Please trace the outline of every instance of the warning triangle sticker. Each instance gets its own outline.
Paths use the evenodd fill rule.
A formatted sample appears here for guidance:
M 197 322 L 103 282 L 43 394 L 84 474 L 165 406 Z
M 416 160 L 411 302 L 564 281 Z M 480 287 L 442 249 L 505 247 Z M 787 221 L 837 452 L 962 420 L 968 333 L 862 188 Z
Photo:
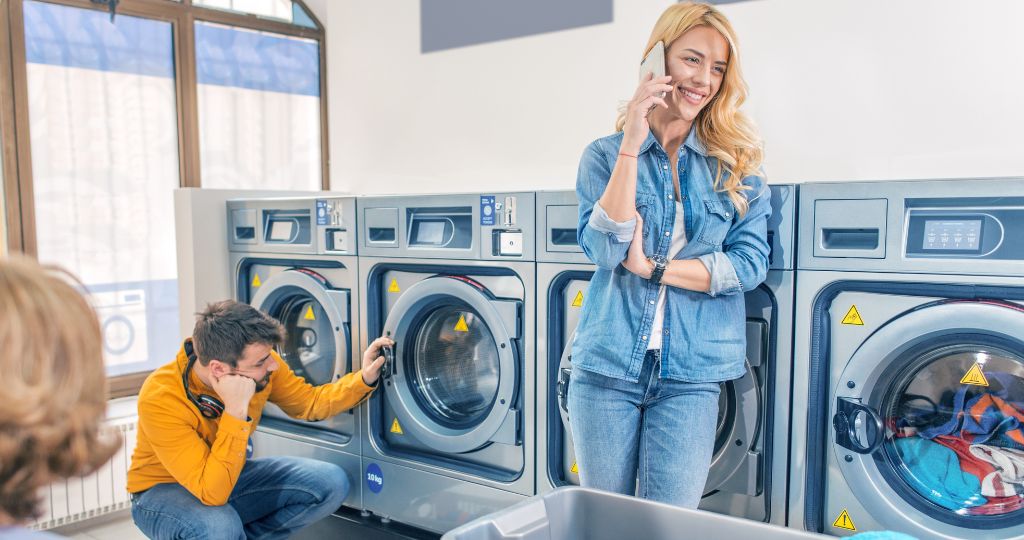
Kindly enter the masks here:
M 990 386 L 979 363 L 975 363 L 966 373 L 960 381 L 961 384 L 984 386 Z
M 464 315 L 460 315 L 460 317 L 457 323 L 454 328 L 454 331 L 459 332 L 468 332 L 469 330 L 468 326 L 465 319 Z
M 254 274 L 254 277 L 252 281 L 252 286 L 255 287 L 260 287 L 261 285 L 261 281 L 258 274 Z
M 572 307 L 581 307 L 583 303 L 584 297 L 582 291 L 578 291 L 572 303 Z
M 394 418 L 390 431 L 392 433 L 399 434 L 403 434 L 403 431 L 397 419 L 398 418 Z
M 865 325 L 855 305 L 851 305 L 850 309 L 848 311 L 842 320 L 842 324 L 847 325 Z
M 307 307 L 307 311 L 304 316 L 304 319 L 313 321 L 314 319 L 315 321 L 315 316 L 311 306 Z
M 857 530 L 849 515 L 847 510 L 845 508 L 840 515 L 835 520 L 832 525 L 833 527 L 853 531 Z
M 401 290 L 398 284 L 396 279 L 392 279 L 391 283 L 388 289 L 389 294 L 390 293 L 396 293 L 401 292 Z
M 574 461 L 570 470 L 571 473 L 578 474 L 579 472 L 577 462 Z

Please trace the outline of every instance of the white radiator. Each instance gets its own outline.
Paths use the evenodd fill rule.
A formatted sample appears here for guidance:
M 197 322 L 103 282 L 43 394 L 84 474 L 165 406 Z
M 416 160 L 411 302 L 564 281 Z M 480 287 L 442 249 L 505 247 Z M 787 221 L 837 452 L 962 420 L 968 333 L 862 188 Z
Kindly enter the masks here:
M 108 420 L 107 424 L 113 427 L 120 432 L 122 439 L 121 447 L 108 462 L 91 475 L 52 484 L 41 491 L 44 514 L 30 528 L 37 529 L 49 529 L 75 523 L 130 507 L 129 495 L 126 489 L 128 467 L 136 442 L 137 417 L 121 417 Z

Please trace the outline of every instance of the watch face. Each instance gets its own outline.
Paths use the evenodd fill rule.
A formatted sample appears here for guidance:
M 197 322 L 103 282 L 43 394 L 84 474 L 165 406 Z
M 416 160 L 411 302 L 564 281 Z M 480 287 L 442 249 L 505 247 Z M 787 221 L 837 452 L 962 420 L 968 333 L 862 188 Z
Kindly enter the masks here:
M 667 265 L 667 258 L 663 256 L 659 255 L 654 255 L 650 257 L 650 259 L 653 263 L 660 266 L 661 265 Z

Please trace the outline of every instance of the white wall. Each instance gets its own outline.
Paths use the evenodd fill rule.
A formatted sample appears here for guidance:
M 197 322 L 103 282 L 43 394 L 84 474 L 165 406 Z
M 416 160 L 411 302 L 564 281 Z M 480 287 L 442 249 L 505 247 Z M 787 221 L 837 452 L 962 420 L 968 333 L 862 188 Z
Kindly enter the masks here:
M 752 91 L 747 110 L 761 127 L 767 146 L 767 168 L 771 182 L 977 176 L 1024 175 L 1024 105 L 1017 96 L 1024 87 L 1024 33 L 1017 28 L 1024 17 L 1024 3 L 1016 0 L 976 0 L 969 3 L 946 0 L 758 0 L 721 6 L 739 31 L 746 75 Z M 331 188 L 359 193 L 444 192 L 573 187 L 579 155 L 588 141 L 611 132 L 618 103 L 633 93 L 638 61 L 654 22 L 669 0 L 617 0 L 613 23 L 425 54 L 420 53 L 419 1 L 337 2 L 306 0 L 327 29 Z

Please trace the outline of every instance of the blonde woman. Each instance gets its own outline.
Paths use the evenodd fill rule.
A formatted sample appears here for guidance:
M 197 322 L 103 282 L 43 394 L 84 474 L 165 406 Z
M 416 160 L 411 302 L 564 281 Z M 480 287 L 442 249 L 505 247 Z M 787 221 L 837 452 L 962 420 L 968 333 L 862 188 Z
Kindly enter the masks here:
M 685 507 L 697 507 L 706 481 L 715 440 L 720 383 L 744 375 L 745 343 L 744 292 L 754 288 L 765 279 L 768 265 L 767 223 L 770 212 L 769 191 L 759 172 L 763 150 L 752 126 L 739 109 L 746 96 L 735 34 L 727 19 L 711 5 L 683 2 L 669 7 L 656 23 L 644 55 L 662 41 L 665 47 L 666 76 L 644 78 L 617 121 L 617 133 L 594 141 L 583 153 L 576 186 L 580 204 L 579 243 L 596 266 L 573 346 L 573 365 L 568 407 L 582 485 L 632 495 L 639 479 L 639 496 Z
M 25 257 L 0 258 L 0 366 L 3 377 L 3 405 L 0 409 L 0 539 L 41 538 L 54 537 L 45 533 L 34 533 L 19 527 L 38 516 L 40 510 L 39 489 L 55 480 L 92 473 L 111 457 L 119 444 L 116 436 L 100 433 L 107 397 L 107 384 L 103 361 L 100 328 L 95 314 L 86 301 L 69 282 L 70 276 L 52 268 L 45 268 Z

